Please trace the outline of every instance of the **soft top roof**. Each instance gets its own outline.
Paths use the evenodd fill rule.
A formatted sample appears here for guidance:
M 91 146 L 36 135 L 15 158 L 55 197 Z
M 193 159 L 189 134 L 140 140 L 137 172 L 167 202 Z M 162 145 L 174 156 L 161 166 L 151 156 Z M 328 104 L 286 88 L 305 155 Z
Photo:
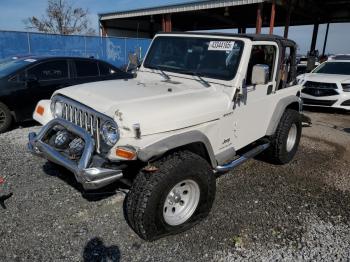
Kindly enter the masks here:
M 179 34 L 184 35 L 199 35 L 216 36 L 221 37 L 219 36 L 226 37 L 233 37 L 246 38 L 251 40 L 252 41 L 271 41 L 276 42 L 281 45 L 284 46 L 296 46 L 296 43 L 292 40 L 276 35 L 264 34 L 236 34 L 232 33 L 212 32 L 173 32 L 167 33 L 162 32 L 157 34 L 160 35 Z

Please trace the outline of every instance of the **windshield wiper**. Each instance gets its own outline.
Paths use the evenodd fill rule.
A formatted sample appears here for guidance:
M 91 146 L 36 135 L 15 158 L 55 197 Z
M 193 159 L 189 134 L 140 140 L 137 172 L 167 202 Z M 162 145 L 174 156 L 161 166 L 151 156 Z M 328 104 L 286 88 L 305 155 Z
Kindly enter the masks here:
M 168 81 L 171 79 L 169 75 L 164 72 L 160 67 L 161 66 L 155 66 L 155 69 L 161 72 L 161 74 L 167 82 Z
M 180 70 L 176 70 L 177 73 L 182 73 L 196 76 L 201 84 L 206 87 L 211 87 L 210 83 L 203 78 L 197 71 Z M 164 78 L 166 82 L 171 80 L 170 76 L 163 71 L 160 66 L 154 66 L 153 68 L 159 71 Z
M 196 72 L 193 72 L 193 75 L 197 76 L 202 84 L 206 87 L 211 87 L 210 83 L 204 79 L 201 75 Z
M 207 87 L 211 87 L 210 83 L 203 78 L 197 71 L 191 71 L 181 70 L 183 71 L 179 71 L 179 73 L 182 73 L 196 76 L 199 80 L 199 81 L 203 86 Z

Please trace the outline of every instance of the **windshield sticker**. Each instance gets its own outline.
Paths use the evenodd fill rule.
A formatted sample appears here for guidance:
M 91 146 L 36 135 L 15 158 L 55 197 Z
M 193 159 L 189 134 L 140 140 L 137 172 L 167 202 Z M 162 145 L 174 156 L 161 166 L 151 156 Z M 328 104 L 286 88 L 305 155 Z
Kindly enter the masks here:
M 210 41 L 208 48 L 208 50 L 219 51 L 232 51 L 233 48 L 235 43 L 234 41 Z
M 24 61 L 31 63 L 36 62 L 36 60 L 34 59 L 25 59 Z

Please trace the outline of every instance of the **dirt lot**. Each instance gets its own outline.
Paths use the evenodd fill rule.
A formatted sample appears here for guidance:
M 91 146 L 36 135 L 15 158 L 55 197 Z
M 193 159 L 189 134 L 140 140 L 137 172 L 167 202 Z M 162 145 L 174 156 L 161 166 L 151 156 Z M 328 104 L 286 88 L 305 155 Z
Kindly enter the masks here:
M 26 135 L 31 130 L 38 130 L 38 127 L 19 129 L 0 135 L 0 174 L 8 180 L 8 190 L 14 194 L 0 206 L 0 261 L 7 261 L 160 261 L 227 261 L 246 260 L 259 261 L 282 260 L 288 261 L 313 260 L 350 260 L 350 114 L 306 112 L 313 119 L 313 125 L 304 129 L 300 148 L 294 161 L 284 166 L 274 166 L 255 160 L 250 161 L 230 174 L 224 175 L 217 180 L 217 196 L 210 216 L 194 228 L 182 234 L 165 238 L 151 243 L 145 242 L 138 238 L 125 222 L 122 206 L 124 196 L 122 192 L 97 195 L 89 195 L 83 194 L 68 172 L 59 171 L 42 159 L 35 158 L 26 152 Z

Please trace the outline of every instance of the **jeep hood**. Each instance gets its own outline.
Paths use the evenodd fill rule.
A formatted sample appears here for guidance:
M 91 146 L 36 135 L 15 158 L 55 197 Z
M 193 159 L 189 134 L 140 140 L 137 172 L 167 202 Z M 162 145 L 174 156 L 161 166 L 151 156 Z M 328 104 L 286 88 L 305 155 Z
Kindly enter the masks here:
M 142 82 L 136 79 L 130 79 L 128 80 L 115 80 L 91 83 L 66 88 L 59 90 L 55 93 L 63 95 L 79 102 L 114 119 L 118 123 L 122 136 L 126 137 L 133 136 L 133 124 L 140 124 L 141 131 L 142 135 L 147 135 L 175 130 L 212 121 L 219 118 L 228 108 L 230 104 L 229 96 L 219 90 L 213 85 L 209 88 L 205 87 L 197 81 L 186 81 L 187 85 L 181 81 L 168 83 L 163 81 L 146 82 Z

